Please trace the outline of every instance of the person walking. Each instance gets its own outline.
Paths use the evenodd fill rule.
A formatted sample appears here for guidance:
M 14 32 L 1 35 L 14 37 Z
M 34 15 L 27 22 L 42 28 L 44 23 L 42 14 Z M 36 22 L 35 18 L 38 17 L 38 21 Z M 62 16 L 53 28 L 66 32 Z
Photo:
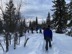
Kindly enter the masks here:
M 50 25 L 48 25 L 46 29 L 45 27 L 43 34 L 44 32 L 44 39 L 46 43 L 45 48 L 47 52 L 48 49 L 48 44 L 50 48 L 52 47 L 51 43 L 52 39 L 52 32 L 50 28 Z

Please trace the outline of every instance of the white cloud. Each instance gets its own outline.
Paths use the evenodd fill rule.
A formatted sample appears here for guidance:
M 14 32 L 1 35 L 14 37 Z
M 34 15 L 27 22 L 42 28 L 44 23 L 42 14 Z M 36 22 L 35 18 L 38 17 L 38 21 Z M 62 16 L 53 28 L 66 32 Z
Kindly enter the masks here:
M 45 19 L 47 16 L 47 15 L 49 11 L 52 15 L 53 12 L 49 9 L 53 9 L 52 8 L 53 3 L 51 2 L 54 0 L 22 0 L 22 6 L 21 10 L 22 16 L 24 16 L 26 18 L 35 19 L 36 16 L 40 17 L 40 21 L 41 19 Z M 14 0 L 15 6 L 20 3 L 21 0 Z M 3 6 L 5 9 L 5 5 L 7 1 L 10 1 L 8 0 L 2 0 L 3 2 Z M 70 0 L 66 0 L 67 2 L 68 4 Z

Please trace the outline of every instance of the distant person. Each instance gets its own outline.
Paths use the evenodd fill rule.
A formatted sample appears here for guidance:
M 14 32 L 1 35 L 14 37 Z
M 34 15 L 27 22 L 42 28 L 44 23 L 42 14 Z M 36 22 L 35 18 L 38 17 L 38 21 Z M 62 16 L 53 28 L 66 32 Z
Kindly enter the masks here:
M 47 52 L 48 48 L 48 44 L 50 48 L 51 47 L 52 47 L 51 43 L 52 39 L 52 32 L 49 25 L 48 24 L 47 28 L 44 28 L 44 37 L 46 44 L 45 48 Z
M 40 27 L 40 33 L 42 33 L 42 29 Z
M 31 32 L 33 35 L 33 30 L 34 30 L 32 26 L 31 28 Z
M 36 27 L 36 33 L 38 33 L 38 27 Z
M 29 30 L 28 28 L 28 32 L 29 34 Z

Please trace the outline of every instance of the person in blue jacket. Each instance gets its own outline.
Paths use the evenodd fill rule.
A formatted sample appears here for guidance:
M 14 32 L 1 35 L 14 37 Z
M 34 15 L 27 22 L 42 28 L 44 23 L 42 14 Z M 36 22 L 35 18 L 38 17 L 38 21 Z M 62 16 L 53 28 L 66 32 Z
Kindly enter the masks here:
M 46 42 L 46 44 L 45 49 L 48 50 L 48 44 L 50 48 L 51 47 L 52 47 L 51 43 L 52 39 L 52 32 L 49 25 L 48 24 L 47 28 L 44 29 L 44 38 Z

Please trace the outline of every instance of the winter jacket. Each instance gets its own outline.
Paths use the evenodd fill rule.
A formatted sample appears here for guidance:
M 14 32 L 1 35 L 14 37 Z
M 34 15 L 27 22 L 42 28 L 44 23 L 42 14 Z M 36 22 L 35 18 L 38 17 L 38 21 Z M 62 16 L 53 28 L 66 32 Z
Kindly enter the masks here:
M 52 41 L 52 31 L 48 28 L 47 27 L 44 31 L 44 39 L 51 39 Z

